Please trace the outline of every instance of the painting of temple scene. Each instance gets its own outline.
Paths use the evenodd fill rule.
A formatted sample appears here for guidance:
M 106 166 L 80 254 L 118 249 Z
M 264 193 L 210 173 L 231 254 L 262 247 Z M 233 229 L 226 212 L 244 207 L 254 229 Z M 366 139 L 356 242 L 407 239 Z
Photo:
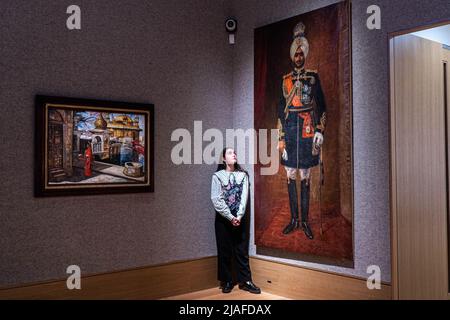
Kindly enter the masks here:
M 136 183 L 145 179 L 145 120 L 143 115 L 135 114 L 117 113 L 49 108 L 48 113 L 48 184 L 81 183 L 85 184 L 98 183 Z
M 35 191 L 36 196 L 133 192 L 153 192 L 153 139 L 154 135 L 153 122 L 153 105 L 149 104 L 48 96 L 37 95 L 36 100 L 36 158 Z

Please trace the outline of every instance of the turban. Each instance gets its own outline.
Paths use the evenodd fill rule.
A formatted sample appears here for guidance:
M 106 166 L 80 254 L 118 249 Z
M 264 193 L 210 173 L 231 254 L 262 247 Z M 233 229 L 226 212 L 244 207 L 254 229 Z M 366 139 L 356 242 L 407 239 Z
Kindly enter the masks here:
M 290 54 L 291 60 L 294 60 L 295 53 L 299 47 L 300 47 L 304 54 L 305 58 L 307 57 L 309 50 L 309 44 L 307 40 L 304 36 L 305 28 L 304 24 L 300 21 L 295 27 L 293 31 L 294 34 L 293 39 L 290 50 Z

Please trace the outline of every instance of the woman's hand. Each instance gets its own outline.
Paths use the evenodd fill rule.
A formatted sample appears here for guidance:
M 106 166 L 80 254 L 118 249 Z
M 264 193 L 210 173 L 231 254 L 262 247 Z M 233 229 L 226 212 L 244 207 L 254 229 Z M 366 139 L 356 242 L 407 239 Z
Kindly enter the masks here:
M 233 218 L 231 221 L 232 225 L 236 227 L 240 225 L 240 220 L 236 218 Z

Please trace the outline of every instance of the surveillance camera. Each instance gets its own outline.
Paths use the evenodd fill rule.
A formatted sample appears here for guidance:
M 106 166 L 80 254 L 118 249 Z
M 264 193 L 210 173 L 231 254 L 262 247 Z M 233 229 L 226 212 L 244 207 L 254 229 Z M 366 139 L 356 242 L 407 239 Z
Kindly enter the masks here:
M 225 23 L 226 31 L 230 33 L 232 33 L 236 32 L 237 28 L 237 21 L 235 19 L 231 18 L 228 18 Z

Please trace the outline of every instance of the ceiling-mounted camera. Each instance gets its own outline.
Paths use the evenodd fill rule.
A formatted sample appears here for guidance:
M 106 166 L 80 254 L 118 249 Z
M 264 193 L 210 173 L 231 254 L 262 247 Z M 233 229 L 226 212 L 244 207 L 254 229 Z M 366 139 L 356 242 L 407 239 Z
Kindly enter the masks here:
M 237 30 L 237 20 L 232 18 L 230 18 L 225 21 L 225 28 L 229 35 L 229 42 L 230 44 L 234 44 L 235 42 L 235 34 Z

